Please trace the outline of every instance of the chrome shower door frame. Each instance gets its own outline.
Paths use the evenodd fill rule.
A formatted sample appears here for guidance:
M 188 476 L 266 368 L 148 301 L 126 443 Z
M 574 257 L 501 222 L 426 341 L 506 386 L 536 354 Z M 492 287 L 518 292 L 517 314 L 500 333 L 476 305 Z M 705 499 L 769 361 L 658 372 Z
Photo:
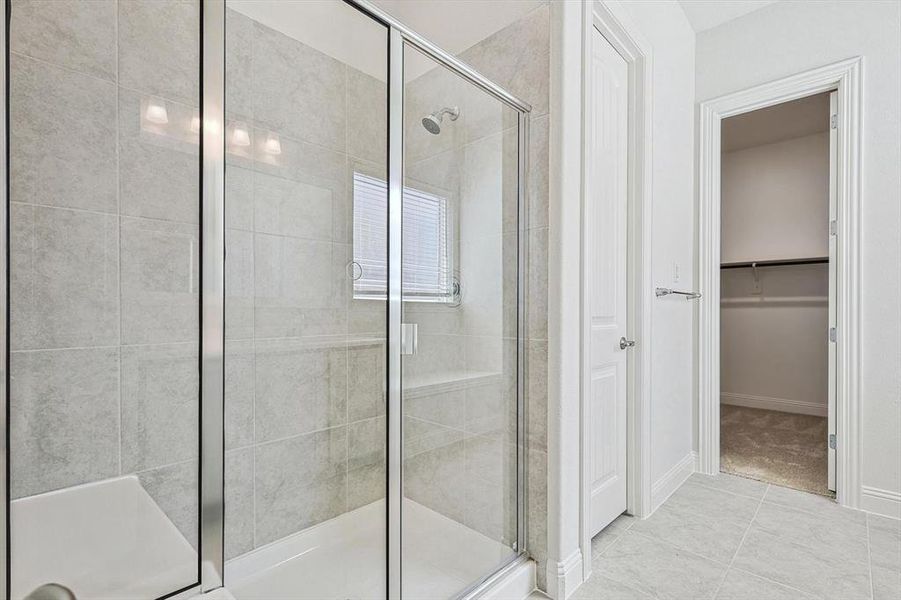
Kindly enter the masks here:
M 463 592 L 460 597 L 468 597 L 478 593 L 483 587 L 493 582 L 491 577 L 526 553 L 526 495 L 527 487 L 526 422 L 526 362 L 525 358 L 527 225 L 526 208 L 530 105 L 496 84 L 462 61 L 413 31 L 367 0 L 343 0 L 389 28 L 388 67 L 388 224 L 388 243 L 387 400 L 387 580 L 388 599 L 402 598 L 403 552 L 402 547 L 403 457 L 403 383 L 401 345 L 401 327 L 403 315 L 402 280 L 402 205 L 404 166 L 404 47 L 410 46 L 517 112 L 518 145 L 517 226 L 517 352 L 516 397 L 517 406 L 516 429 L 516 485 L 517 537 L 512 558 Z
M 526 195 L 530 106 L 366 0 L 342 0 L 388 29 L 388 180 L 389 197 L 387 377 L 387 591 L 392 600 L 402 595 L 402 501 L 403 497 L 401 329 L 402 309 L 401 269 L 403 168 L 404 47 L 410 46 L 518 112 L 518 185 L 517 304 L 516 445 L 517 539 L 512 560 L 498 567 L 498 571 L 523 556 L 526 550 L 526 363 L 525 359 L 527 226 Z M 198 560 L 199 585 L 175 593 L 179 596 L 220 588 L 224 582 L 224 422 L 225 139 L 225 0 L 201 0 L 201 96 L 200 193 L 201 212 L 200 381 L 200 544 Z M 0 425 L 5 436 L 0 455 L 0 498 L 6 510 L 0 524 L 0 600 L 10 595 L 9 414 L 9 149 L 9 29 L 11 0 L 4 0 L 5 25 L 0 32 L 3 91 L 0 100 L 3 118 L 0 124 L 0 206 L 0 252 L 4 253 L 0 262 L 0 300 L 4 316 L 0 322 L 4 342 L 0 359 L 4 384 L 0 396 Z M 469 596 L 492 579 L 494 572 L 472 586 L 462 595 Z
M 200 387 L 200 555 L 199 574 L 202 592 L 207 592 L 224 585 L 224 426 L 224 413 L 225 243 L 225 0 L 202 0 L 201 9 L 201 212 L 201 318 Z
M 9 276 L 10 256 L 9 233 L 9 84 L 9 27 L 11 11 L 11 0 L 4 0 L 4 25 L 0 30 L 0 46 L 3 50 L 1 64 L 3 88 L 0 100 L 3 117 L 0 121 L 0 183 L 0 250 L 3 254 L 0 264 L 2 270 L 0 298 L 2 318 L 0 324 L 3 341 L 0 360 L 3 377 L 3 385 L 0 394 L 0 423 L 3 433 L 3 444 L 0 453 L 0 500 L 4 506 L 3 516 L 0 520 L 0 595 L 4 599 L 10 598 L 10 558 L 9 554 L 10 538 L 10 504 L 9 489 L 10 475 L 8 458 L 10 443 L 9 414 L 9 393 L 10 389 L 9 368 L 10 345 L 9 326 Z

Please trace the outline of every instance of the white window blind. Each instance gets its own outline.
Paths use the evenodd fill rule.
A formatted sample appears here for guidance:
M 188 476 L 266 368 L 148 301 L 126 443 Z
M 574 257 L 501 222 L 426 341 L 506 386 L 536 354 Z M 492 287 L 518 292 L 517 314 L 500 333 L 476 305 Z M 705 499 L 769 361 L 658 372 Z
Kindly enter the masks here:
M 405 186 L 403 194 L 403 246 L 402 269 L 403 294 L 406 299 L 445 302 L 452 300 L 452 283 L 448 233 L 448 205 L 447 198 Z M 354 283 L 354 298 L 376 297 L 383 298 L 386 293 L 387 271 L 387 186 L 384 180 L 354 172 L 354 225 L 353 256 L 361 272 Z

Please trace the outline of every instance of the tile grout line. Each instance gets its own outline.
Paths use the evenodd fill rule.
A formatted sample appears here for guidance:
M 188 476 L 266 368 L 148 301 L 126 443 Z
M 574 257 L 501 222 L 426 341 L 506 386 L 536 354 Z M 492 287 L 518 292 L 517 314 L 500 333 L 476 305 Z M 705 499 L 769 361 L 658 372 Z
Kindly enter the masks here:
M 690 550 L 677 546 L 670 542 L 659 539 L 639 531 L 635 531 L 634 534 L 646 540 L 651 541 L 659 545 L 665 546 L 679 553 L 685 554 L 704 561 L 713 563 L 720 566 L 728 568 L 728 564 L 722 561 L 707 557 Z M 618 537 L 623 537 L 622 535 Z
M 624 586 L 641 594 L 649 598 L 655 598 L 657 594 L 646 593 L 643 588 L 635 586 L 633 582 L 629 581 L 623 581 L 604 572 L 596 571 L 592 568 L 592 577 L 597 576 Z M 626 533 L 630 530 L 637 518 L 633 518 L 633 521 L 620 534 L 616 535 L 607 547 L 602 552 L 597 555 L 599 557 L 604 556 L 618 543 L 624 538 Z M 641 534 L 640 532 L 633 532 L 637 535 L 646 539 L 666 545 L 676 549 L 678 551 L 682 551 L 668 543 L 657 540 Z M 593 554 L 592 563 L 597 558 Z M 690 554 L 694 555 L 694 553 L 688 552 Z
M 770 484 L 765 482 L 744 478 L 740 478 L 750 481 L 754 481 L 760 483 L 765 486 L 764 494 L 762 494 L 759 498 L 748 494 L 744 494 L 725 489 L 705 483 L 703 479 L 694 479 L 690 477 L 685 483 L 689 483 L 693 482 L 697 485 L 705 488 L 705 489 L 723 492 L 737 497 L 749 499 L 757 501 L 762 501 Z M 722 473 L 718 476 L 727 475 L 733 477 L 738 477 L 727 473 Z
M 777 510 L 790 512 L 795 511 L 808 516 L 812 516 L 821 520 L 825 517 L 820 513 L 805 507 L 799 507 L 794 505 L 764 501 L 772 488 L 790 489 L 806 495 L 817 495 L 812 493 L 801 490 L 796 490 L 775 484 L 769 484 L 761 502 L 760 509 L 765 504 L 770 507 Z M 804 590 L 784 582 L 773 579 L 747 569 L 733 567 L 729 567 L 785 588 L 791 589 L 801 594 L 811 596 L 813 592 Z M 790 542 L 798 545 L 804 548 L 816 550 L 816 546 L 806 544 L 791 538 Z M 868 562 L 870 559 L 868 518 L 863 525 L 866 529 L 868 552 Z M 870 566 L 869 572 L 872 594 L 872 570 Z M 841 508 L 845 508 L 836 503 L 835 505 Z M 859 512 L 849 509 L 847 509 L 851 512 Z
M 677 551 L 726 567 L 726 574 L 731 570 L 735 570 L 744 573 L 771 583 L 778 586 L 803 594 L 809 597 L 810 593 L 789 585 L 739 567 L 734 567 L 734 561 L 747 534 L 750 529 L 750 524 L 748 529 L 742 539 L 742 541 L 739 545 L 734 556 L 728 565 L 724 562 L 701 555 L 673 544 L 636 531 L 637 535 L 672 548 Z M 761 498 L 758 502 L 758 511 L 764 504 Z M 738 494 L 731 495 L 749 499 L 754 499 L 747 496 L 742 496 Z M 756 520 L 757 512 L 752 519 L 751 524 Z M 770 505 L 779 508 L 783 508 L 781 505 Z M 767 490 L 771 484 L 766 484 Z M 706 488 L 716 490 L 718 488 Z M 634 525 L 634 521 L 630 526 Z M 723 582 L 720 585 L 721 588 Z M 764 495 L 766 494 L 766 489 Z
M 729 572 L 733 567 L 735 561 L 753 525 L 756 519 L 770 486 L 768 483 L 766 488 L 758 503 L 756 510 L 745 531 L 720 581 L 712 596 L 714 600 L 719 593 L 727 577 Z
M 811 596 L 810 592 L 805 592 L 805 591 L 781 582 L 769 578 L 742 568 L 732 566 L 730 570 L 737 571 L 768 582 L 780 587 L 792 590 L 801 594 L 806 598 L 810 598 Z
M 767 488 L 759 504 L 758 509 L 739 545 L 729 565 L 727 571 L 734 570 L 748 574 L 752 576 L 785 588 L 790 589 L 806 596 L 810 596 L 810 592 L 805 591 L 798 588 L 745 569 L 734 567 L 734 563 L 751 527 L 756 520 L 759 509 L 763 506 L 766 495 L 773 484 L 767 484 Z M 780 509 L 786 508 L 785 506 L 771 503 L 766 503 Z M 722 581 L 717 591 L 722 587 Z

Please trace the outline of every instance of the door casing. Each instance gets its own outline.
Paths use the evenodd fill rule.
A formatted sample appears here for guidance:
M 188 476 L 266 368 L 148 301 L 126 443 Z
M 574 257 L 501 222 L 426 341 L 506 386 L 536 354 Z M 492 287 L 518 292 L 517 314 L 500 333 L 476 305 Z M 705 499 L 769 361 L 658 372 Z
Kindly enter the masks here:
M 650 245 L 652 239 L 651 170 L 652 49 L 631 26 L 619 6 L 597 1 L 585 4 L 583 40 L 583 65 L 590 65 L 592 30 L 597 30 L 624 59 L 628 65 L 627 224 L 627 338 L 637 341 L 627 364 L 627 512 L 641 519 L 651 513 L 650 451 L 650 382 L 652 335 L 651 302 L 654 297 Z M 587 365 L 585 259 L 585 219 L 582 219 L 581 359 L 581 408 L 580 539 L 583 581 L 591 575 L 591 540 L 589 520 L 590 490 L 588 466 L 590 432 L 587 417 Z M 587 139 L 582 139 L 582 211 L 584 216 L 584 203 L 590 192 L 589 166 L 592 159 Z M 589 106 L 590 70 L 583 68 L 582 106 Z M 583 122 L 591 118 L 583 113 Z
M 860 506 L 860 324 L 859 298 L 860 264 L 860 207 L 862 192 L 862 57 L 854 57 L 700 103 L 699 142 L 699 176 L 698 269 L 701 298 L 698 307 L 698 376 L 697 383 L 698 471 L 710 475 L 718 475 L 720 466 L 720 310 L 720 227 L 721 121 L 726 118 L 812 95 L 836 90 L 837 94 L 836 187 L 836 331 L 835 353 L 836 455 L 836 488 L 838 504 L 853 508 Z

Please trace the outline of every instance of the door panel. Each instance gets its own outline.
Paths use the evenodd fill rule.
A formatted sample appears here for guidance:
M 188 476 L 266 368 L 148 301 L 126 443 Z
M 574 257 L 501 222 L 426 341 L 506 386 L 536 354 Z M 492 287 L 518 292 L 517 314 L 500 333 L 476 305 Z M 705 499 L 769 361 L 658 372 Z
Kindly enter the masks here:
M 590 526 L 592 535 L 603 528 L 626 509 L 627 350 L 620 349 L 620 339 L 627 335 L 627 239 L 627 102 L 628 68 L 626 62 L 595 29 L 592 46 L 592 84 L 590 106 L 591 123 L 589 137 L 591 146 L 590 193 L 586 201 L 586 287 L 589 292 L 587 321 L 589 345 L 590 443 Z
M 837 231 L 833 232 L 831 223 L 837 219 L 837 130 L 833 123 L 837 125 L 838 95 L 834 90 L 830 95 L 829 171 L 829 222 L 825 225 L 830 228 L 829 242 L 828 325 L 830 330 L 836 326 L 837 316 L 836 296 L 837 268 Z M 828 450 L 828 489 L 834 492 L 836 487 L 836 449 L 830 441 L 836 433 L 836 346 L 831 337 L 828 346 L 828 437 L 826 441 Z

